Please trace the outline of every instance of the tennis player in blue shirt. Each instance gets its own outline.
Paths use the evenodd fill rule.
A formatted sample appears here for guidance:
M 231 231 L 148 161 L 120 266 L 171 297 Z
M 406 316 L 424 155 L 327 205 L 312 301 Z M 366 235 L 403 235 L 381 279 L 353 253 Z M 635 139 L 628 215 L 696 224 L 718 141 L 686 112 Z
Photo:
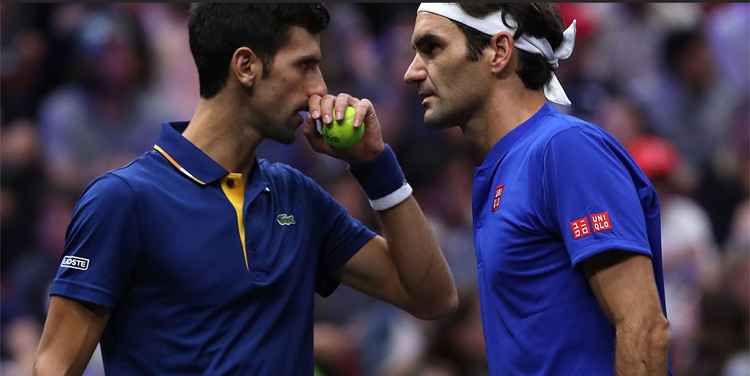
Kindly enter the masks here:
M 418 88 L 427 127 L 460 127 L 480 157 L 473 184 L 474 237 L 483 324 L 490 375 L 666 375 L 669 371 L 667 354 L 669 331 L 665 316 L 658 202 L 654 188 L 621 145 L 601 129 L 578 118 L 559 113 L 549 102 L 565 105 L 570 103 L 554 73 L 560 59 L 569 58 L 574 46 L 575 23 L 565 30 L 554 5 L 533 3 L 497 4 L 469 1 L 461 3 L 422 3 L 419 8 L 412 37 L 415 56 L 404 77 Z
M 375 110 L 369 101 L 344 94 L 329 96 L 319 66 L 321 58 L 319 35 L 330 19 L 325 8 L 318 4 L 203 4 L 193 8 L 189 23 L 190 44 L 199 75 L 201 99 L 190 122 L 165 123 L 153 149 L 127 165 L 102 175 L 89 185 L 75 207 L 60 268 L 52 284 L 50 305 L 35 364 L 35 375 L 80 375 L 99 341 L 107 375 L 311 375 L 313 371 L 313 293 L 327 296 L 341 282 L 400 307 L 420 318 L 432 319 L 454 311 L 458 298 L 447 264 L 391 149 L 384 144 Z M 352 218 L 320 185 L 291 167 L 256 159 L 255 149 L 264 138 L 291 144 L 301 123 L 313 149 L 346 160 L 381 218 L 388 240 L 374 233 Z M 309 110 L 313 118 L 329 125 L 334 117 L 340 119 L 348 104 L 356 108 L 355 123 L 367 125 L 363 140 L 348 150 L 332 150 L 314 130 L 312 119 L 302 120 L 297 111 Z

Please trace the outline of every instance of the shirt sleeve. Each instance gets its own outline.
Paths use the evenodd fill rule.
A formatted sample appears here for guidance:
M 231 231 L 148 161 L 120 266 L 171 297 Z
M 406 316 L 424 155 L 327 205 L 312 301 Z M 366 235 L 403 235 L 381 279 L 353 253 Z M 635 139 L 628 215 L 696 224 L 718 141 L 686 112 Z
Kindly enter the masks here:
M 59 268 L 50 288 L 50 295 L 57 295 L 112 308 L 117 302 L 126 284 L 135 262 L 140 244 L 138 222 L 134 192 L 123 179 L 110 173 L 95 180 L 85 191 L 75 206 L 71 222 L 67 230 L 64 251 Z
M 316 278 L 316 290 L 320 296 L 325 297 L 333 293 L 340 283 L 340 270 L 349 259 L 377 234 L 349 215 L 345 208 L 335 201 L 331 195 L 311 179 L 307 178 L 312 187 L 313 197 L 313 214 L 320 219 L 318 230 L 322 234 L 322 242 L 320 250 Z
M 560 132 L 551 138 L 545 150 L 543 184 L 548 210 L 547 217 L 550 227 L 558 229 L 564 242 L 573 266 L 597 254 L 612 250 L 633 252 L 651 256 L 644 214 L 637 190 L 627 167 L 628 159 L 623 149 L 594 131 L 574 127 Z

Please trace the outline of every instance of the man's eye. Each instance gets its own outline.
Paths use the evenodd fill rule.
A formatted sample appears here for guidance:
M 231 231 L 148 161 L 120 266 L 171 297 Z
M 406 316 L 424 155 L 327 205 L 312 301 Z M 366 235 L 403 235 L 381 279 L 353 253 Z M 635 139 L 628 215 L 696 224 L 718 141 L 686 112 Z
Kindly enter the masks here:
M 304 61 L 300 63 L 300 67 L 304 70 L 307 71 L 316 69 L 319 63 L 316 61 Z
M 429 55 L 433 55 L 438 52 L 439 52 L 440 48 L 440 46 L 436 44 L 432 43 L 423 46 L 422 51 L 424 54 Z

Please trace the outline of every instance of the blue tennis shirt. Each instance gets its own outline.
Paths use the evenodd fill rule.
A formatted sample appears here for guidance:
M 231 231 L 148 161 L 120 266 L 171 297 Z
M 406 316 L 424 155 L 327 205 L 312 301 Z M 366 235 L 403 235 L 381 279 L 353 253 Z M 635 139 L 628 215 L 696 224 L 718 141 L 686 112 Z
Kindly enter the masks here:
M 576 118 L 562 114 L 546 103 L 536 114 L 503 137 L 489 152 L 475 172 L 473 188 L 474 232 L 482 316 L 490 375 L 614 375 L 615 331 L 593 294 L 582 271 L 576 267 L 583 261 L 603 252 L 618 250 L 647 255 L 652 260 L 663 309 L 664 297 L 660 240 L 659 204 L 654 188 L 621 145 L 599 128 Z
M 312 335 L 314 291 L 326 297 L 339 285 L 337 273 L 347 260 L 375 235 L 348 214 L 321 186 L 291 167 L 257 160 L 249 176 L 228 172 L 181 135 L 188 123 L 165 124 L 154 148 L 126 166 L 103 175 L 89 185 L 78 202 L 66 235 L 64 258 L 49 293 L 110 308 L 112 314 L 101 341 L 106 374 L 123 375 L 150 374 L 159 375 L 309 375 L 313 373 Z

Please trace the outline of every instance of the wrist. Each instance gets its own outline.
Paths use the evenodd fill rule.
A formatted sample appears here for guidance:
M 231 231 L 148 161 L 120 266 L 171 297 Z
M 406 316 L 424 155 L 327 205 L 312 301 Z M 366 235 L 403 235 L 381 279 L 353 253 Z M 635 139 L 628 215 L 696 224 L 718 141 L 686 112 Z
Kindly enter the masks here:
M 366 162 L 356 162 L 350 163 L 350 171 L 358 181 L 367 195 L 371 205 L 374 209 L 380 211 L 388 209 L 397 205 L 409 197 L 412 192 L 412 188 L 406 181 L 405 176 L 392 149 L 386 144 L 383 151 L 375 158 Z

